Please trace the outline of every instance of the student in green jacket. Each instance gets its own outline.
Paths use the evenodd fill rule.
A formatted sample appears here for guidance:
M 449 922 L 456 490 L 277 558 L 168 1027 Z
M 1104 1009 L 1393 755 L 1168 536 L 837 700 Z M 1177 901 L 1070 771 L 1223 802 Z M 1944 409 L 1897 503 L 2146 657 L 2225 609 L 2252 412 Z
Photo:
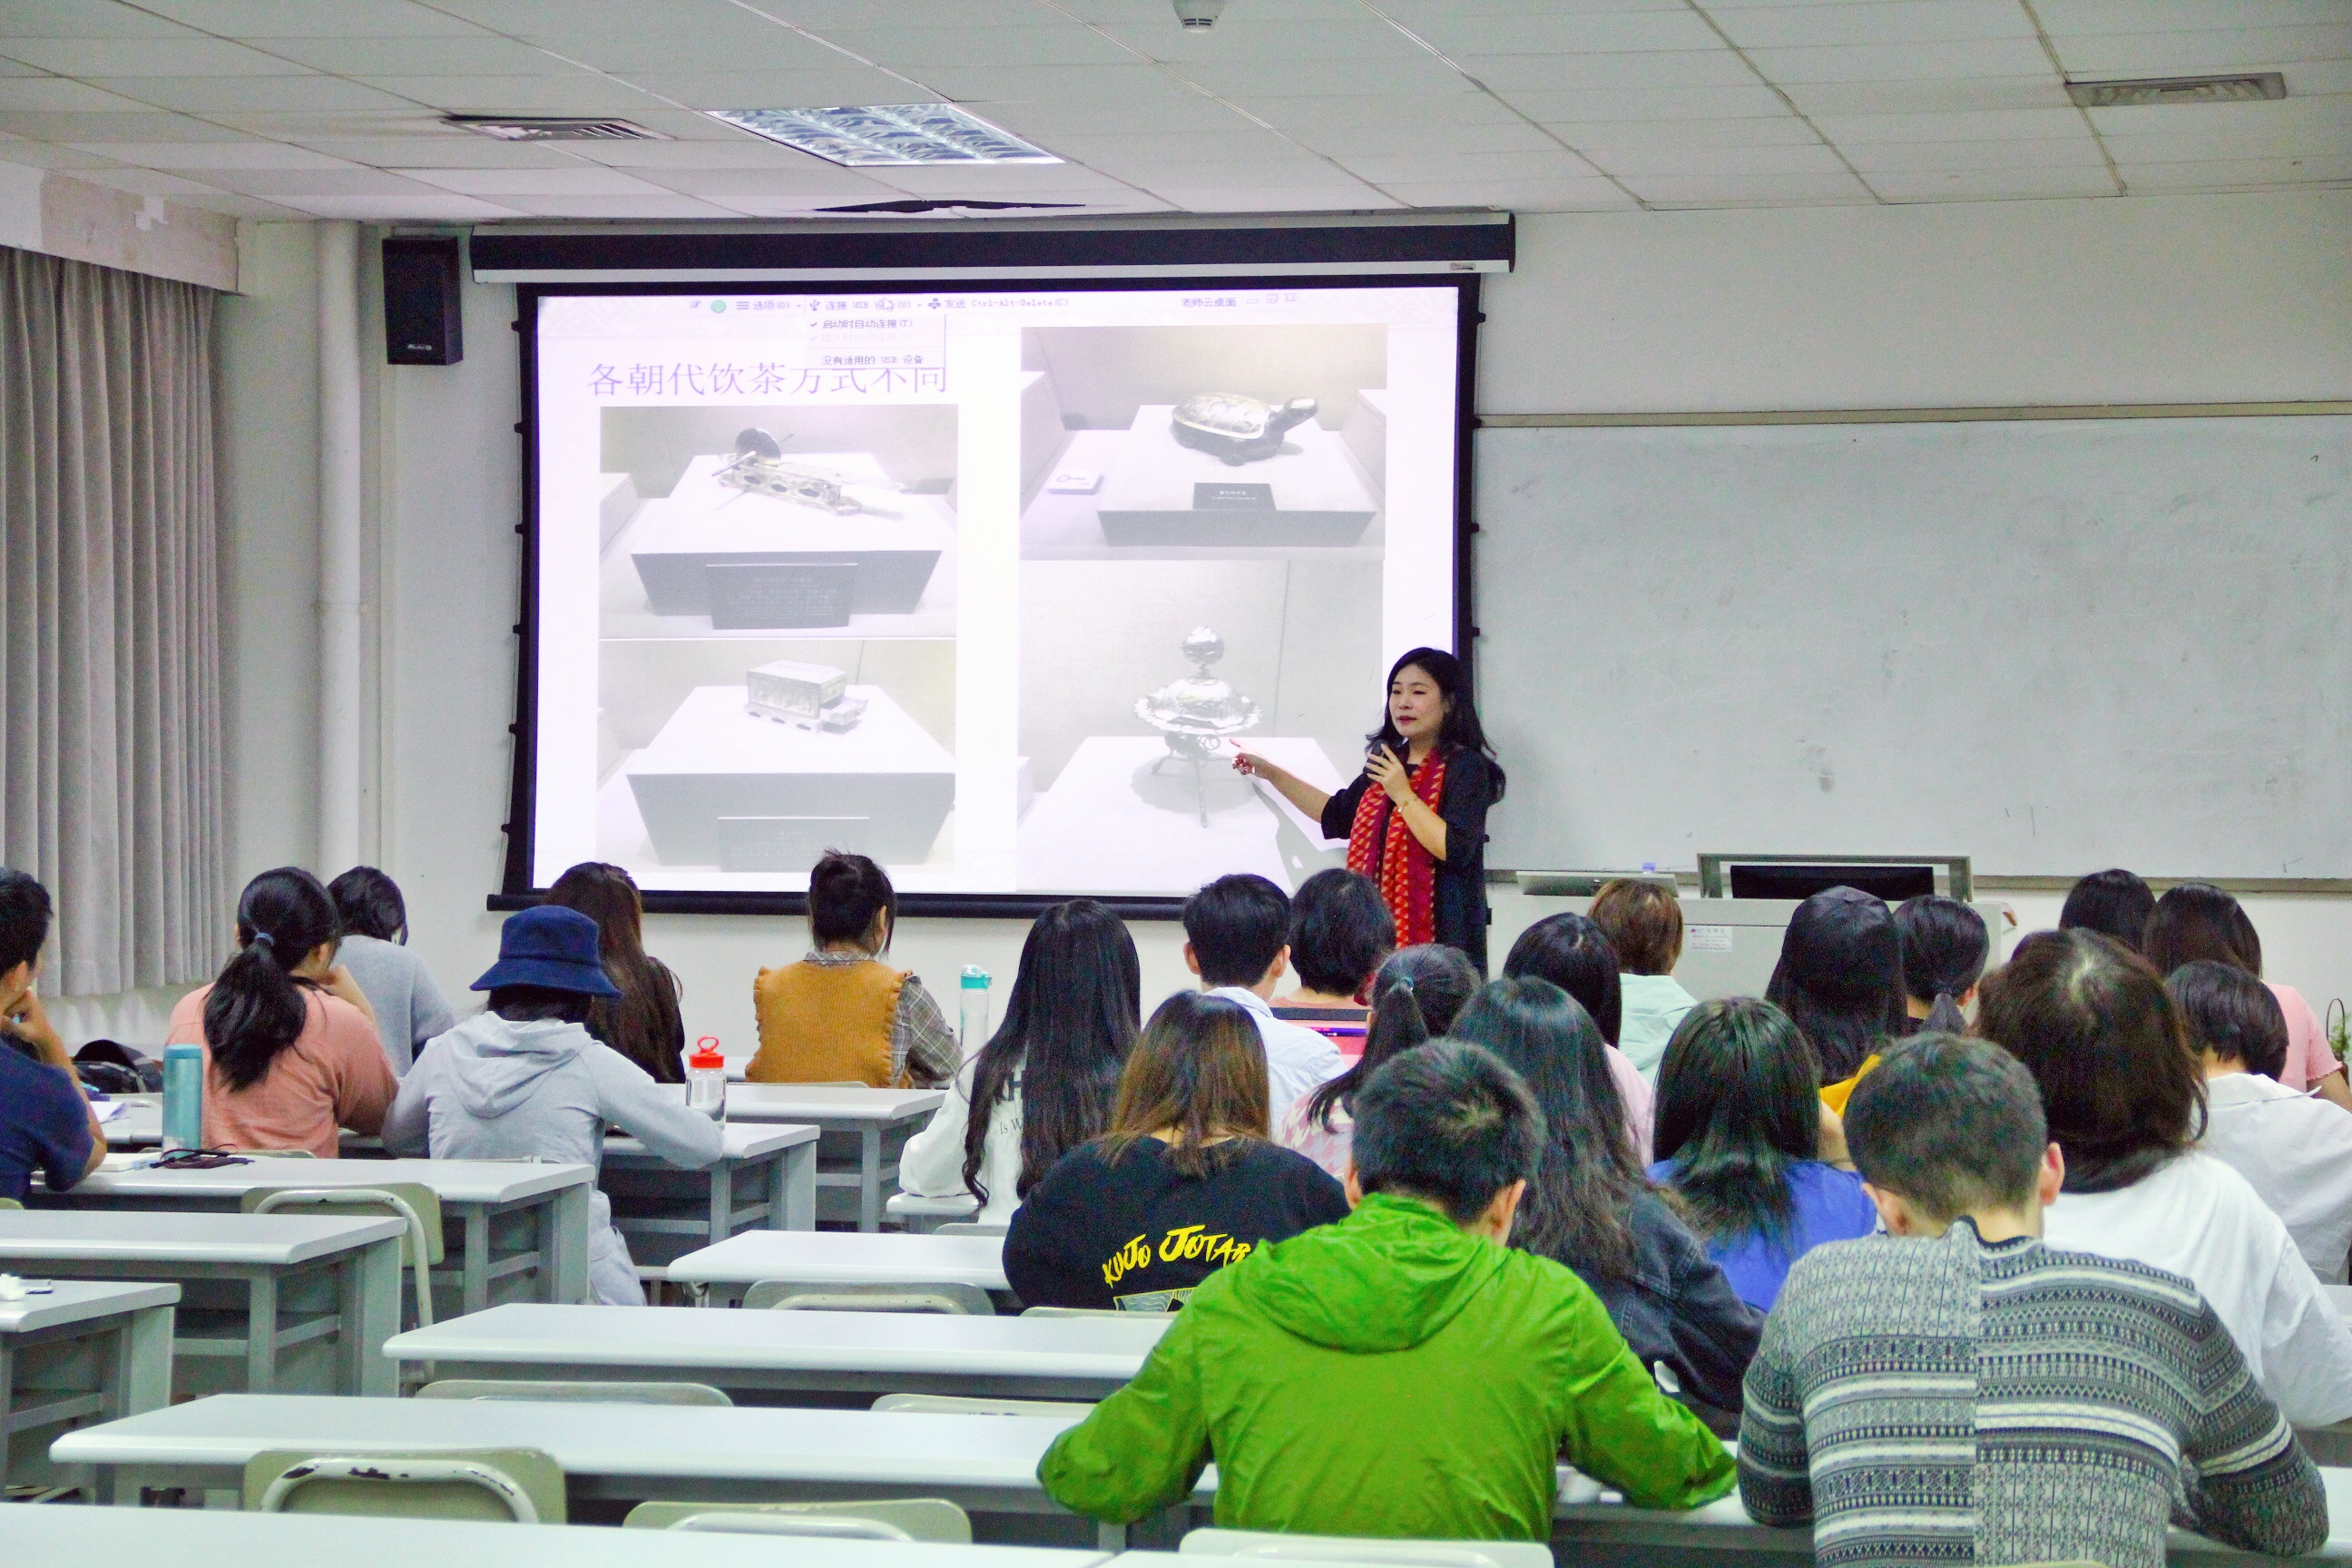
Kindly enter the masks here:
M 1208 1462 L 1219 1466 L 1215 1522 L 1232 1528 L 1351 1536 L 1541 1541 L 1549 1539 L 1559 1458 L 1647 1508 L 1691 1509 L 1729 1490 L 1736 1472 L 1731 1456 L 1693 1413 L 1661 1394 L 1589 1289 L 1561 1264 L 1504 1246 L 1543 1141 L 1542 1117 L 1519 1077 L 1484 1049 L 1442 1040 L 1402 1053 L 1357 1091 L 1349 1217 L 1258 1249 L 1203 1282 L 1133 1380 L 1048 1449 L 1037 1474 L 1056 1502 L 1101 1521 L 1131 1523 L 1185 1499 Z

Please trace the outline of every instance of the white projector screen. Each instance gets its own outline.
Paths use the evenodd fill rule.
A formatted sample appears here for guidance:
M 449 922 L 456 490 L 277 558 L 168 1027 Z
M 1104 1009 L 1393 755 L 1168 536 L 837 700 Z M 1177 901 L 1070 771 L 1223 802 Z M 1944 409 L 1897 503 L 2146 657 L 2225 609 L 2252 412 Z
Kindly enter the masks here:
M 614 285 L 521 290 L 531 504 L 516 815 L 507 893 L 529 893 L 583 859 L 622 865 L 661 906 L 728 908 L 805 889 L 808 866 L 827 847 L 871 854 L 907 895 L 950 895 L 936 909 L 1075 895 L 1165 899 L 1228 871 L 1256 870 L 1290 888 L 1344 847 L 1229 763 L 1238 742 L 1331 789 L 1355 775 L 1391 658 L 1413 646 L 1456 647 L 1466 350 L 1476 283 L 1284 279 L 1261 285 L 752 289 L 723 294 Z

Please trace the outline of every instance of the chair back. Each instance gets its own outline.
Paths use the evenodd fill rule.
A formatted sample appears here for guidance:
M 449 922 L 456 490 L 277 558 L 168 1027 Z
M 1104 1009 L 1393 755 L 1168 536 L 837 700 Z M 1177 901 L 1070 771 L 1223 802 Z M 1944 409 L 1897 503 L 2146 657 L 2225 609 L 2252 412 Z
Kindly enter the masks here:
M 730 1395 L 716 1387 L 696 1383 L 445 1379 L 425 1384 L 412 1397 L 438 1400 L 598 1403 L 708 1407 L 731 1407 Z
M 1188 1532 L 1178 1548 L 1181 1555 L 1276 1560 L 1286 1559 L 1417 1568 L 1551 1568 L 1553 1558 L 1549 1544 L 1540 1542 L 1478 1542 L 1361 1538 L 1203 1528 Z
M 244 1502 L 248 1510 L 543 1523 L 564 1522 L 566 1498 L 563 1474 L 551 1456 L 538 1449 L 506 1448 L 326 1456 L 276 1449 L 257 1454 L 245 1467 Z
M 11 1198 L 0 1197 L 0 1210 L 21 1210 L 25 1207 L 20 1201 Z
M 441 1209 L 437 1193 L 424 1184 L 394 1182 L 375 1186 L 260 1189 L 246 1191 L 240 1202 L 243 1211 L 263 1215 L 294 1207 L 357 1217 L 398 1217 L 406 1220 L 409 1233 L 402 1240 L 402 1266 L 414 1268 L 418 1326 L 430 1328 L 435 1322 L 429 1270 L 445 1258 Z M 425 1375 L 431 1376 L 431 1363 L 427 1363 Z
M 1003 1399 L 905 1394 L 878 1396 L 870 1408 L 876 1413 L 971 1415 L 1081 1420 L 1091 1415 L 1097 1406 L 1089 1403 Z
M 623 1521 L 623 1528 L 752 1532 L 968 1545 L 971 1540 L 970 1519 L 959 1506 L 939 1499 L 887 1500 L 888 1500 L 794 1503 L 689 1502 L 650 1500 L 638 1504 Z
M 761 1280 L 751 1285 L 742 1302 L 747 1310 L 765 1310 L 928 1313 L 956 1315 L 994 1315 L 994 1305 L 984 1289 L 967 1284 L 950 1282 L 922 1282 L 879 1284 L 819 1284 L 785 1280 Z

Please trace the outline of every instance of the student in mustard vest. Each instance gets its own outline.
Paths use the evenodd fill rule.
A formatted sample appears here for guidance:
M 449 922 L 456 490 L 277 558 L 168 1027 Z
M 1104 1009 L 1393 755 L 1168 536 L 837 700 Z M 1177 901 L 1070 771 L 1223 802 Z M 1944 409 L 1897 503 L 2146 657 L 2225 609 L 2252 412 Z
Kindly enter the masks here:
M 896 916 L 895 890 L 883 869 L 867 857 L 829 851 L 813 868 L 807 898 L 813 948 L 800 963 L 761 972 L 753 987 L 761 1047 L 746 1073 L 751 1082 L 862 1082 L 874 1087 L 940 1087 L 953 1079 L 961 1064 L 959 1046 L 939 1006 L 917 976 L 878 961 L 888 948 Z

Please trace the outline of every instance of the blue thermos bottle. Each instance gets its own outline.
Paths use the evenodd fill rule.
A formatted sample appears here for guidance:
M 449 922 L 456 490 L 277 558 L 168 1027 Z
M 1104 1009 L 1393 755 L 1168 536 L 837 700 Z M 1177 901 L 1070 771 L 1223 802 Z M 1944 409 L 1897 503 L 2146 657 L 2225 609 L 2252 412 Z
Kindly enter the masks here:
M 204 1057 L 202 1047 L 194 1044 L 172 1044 L 165 1047 L 163 1090 L 163 1147 L 166 1150 L 200 1148 L 202 1143 Z

